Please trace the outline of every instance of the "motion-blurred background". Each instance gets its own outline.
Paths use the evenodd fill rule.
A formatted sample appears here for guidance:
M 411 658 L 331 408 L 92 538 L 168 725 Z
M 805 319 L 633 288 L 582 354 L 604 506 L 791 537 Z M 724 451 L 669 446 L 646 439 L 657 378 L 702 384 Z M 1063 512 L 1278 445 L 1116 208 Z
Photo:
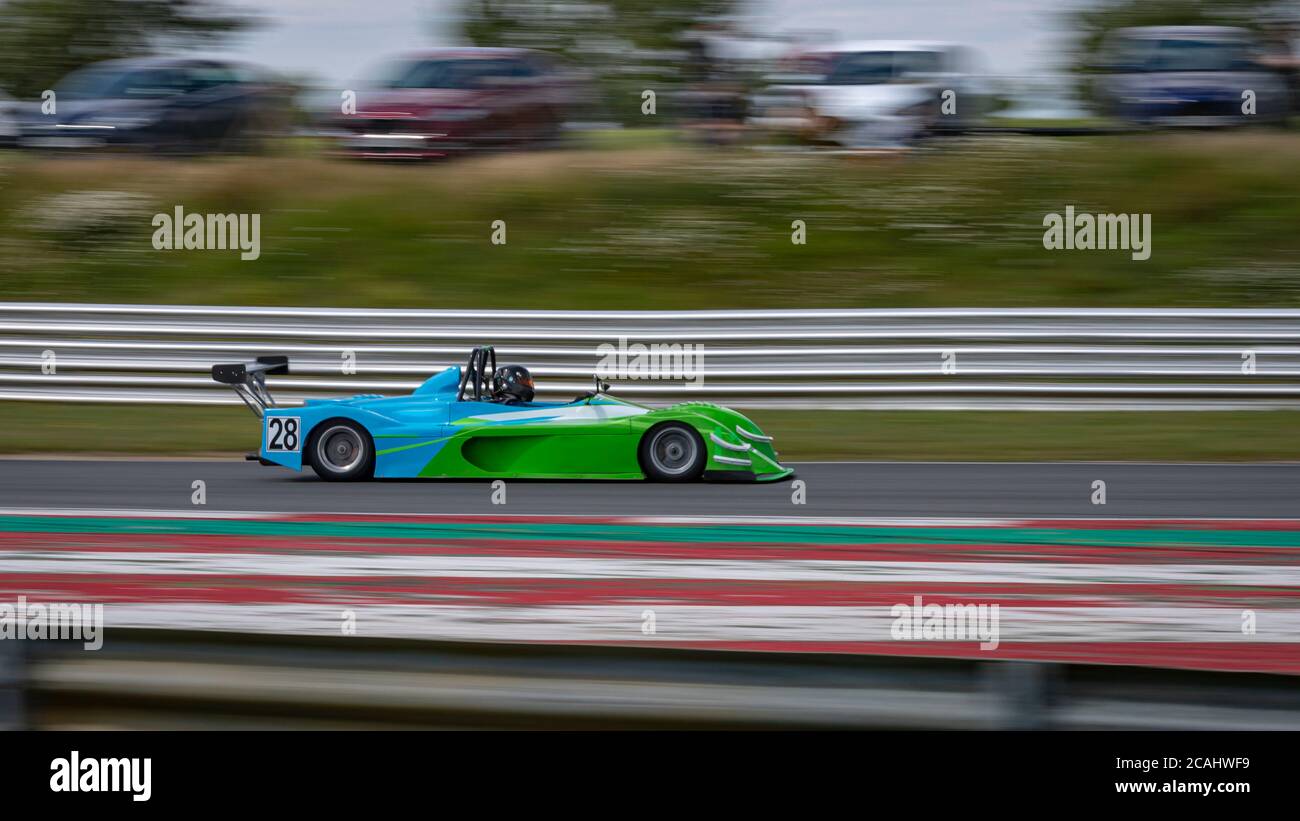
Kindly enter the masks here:
M 0 5 L 2 131 L 11 150 L 0 150 L 0 279 L 6 301 L 471 309 L 484 311 L 485 331 L 531 325 L 511 314 L 522 309 L 1059 308 L 1284 308 L 1300 301 L 1295 118 L 1295 2 L 1121 2 L 804 4 L 773 0 L 560 3 L 466 2 L 236 4 L 170 0 L 11 0 Z M 1271 326 L 1231 332 L 1198 323 L 1152 336 L 1139 315 L 1120 328 L 1100 328 L 1094 315 L 1063 324 L 948 328 L 870 328 L 836 338 L 844 347 L 797 361 L 733 350 L 729 373 L 773 366 L 832 377 L 929 382 L 941 351 L 985 339 L 993 348 L 967 350 L 945 401 L 877 402 L 875 410 L 971 407 L 962 378 L 1150 381 L 1149 376 L 1219 385 L 1182 409 L 1207 412 L 1242 391 L 1210 377 L 1239 378 L 1243 345 L 1262 357 L 1250 391 L 1293 375 L 1293 352 Z M 776 409 L 769 418 L 795 458 L 1278 458 L 1297 455 L 1284 395 L 1272 394 L 1248 417 L 1036 415 L 1009 441 L 1005 417 L 874 414 L 870 424 L 835 425 L 834 444 L 808 415 Z M 246 445 L 235 411 L 196 407 L 182 425 L 153 406 L 126 413 L 110 446 L 76 407 L 7 402 L 0 446 L 10 451 L 229 451 Z M 1150 255 L 1044 248 L 1044 217 L 1066 212 L 1151 215 Z M 185 214 L 258 214 L 259 254 L 156 249 L 157 217 Z M 16 400 L 57 384 L 39 371 L 42 339 L 61 339 L 51 316 L 11 317 L 0 393 Z M 354 378 L 361 391 L 463 362 L 465 346 L 492 335 L 467 327 L 465 336 Z M 146 334 L 156 347 L 81 348 L 81 366 L 104 389 L 173 344 Z M 176 360 L 154 371 L 203 385 L 201 361 Z M 574 361 L 542 374 L 541 389 L 571 390 Z M 1132 347 L 1140 340 L 1200 342 L 1196 351 Z M 335 350 L 309 367 L 334 369 Z
M 378 8 L 344 2 L 243 5 L 182 0 L 10 0 L 1 5 L 0 134 L 17 151 L 0 153 L 0 267 L 9 299 L 377 306 L 466 306 L 634 308 L 975 305 L 1274 305 L 1296 301 L 1294 235 L 1288 229 L 1295 146 L 1289 127 L 1296 105 L 1295 4 L 1268 2 L 1065 2 L 890 4 L 748 2 L 425 2 Z M 257 265 L 227 254 L 150 254 L 151 215 L 179 204 L 193 211 L 262 213 L 264 254 Z M 1119 254 L 1051 254 L 1041 246 L 1042 217 L 1071 204 L 1082 210 L 1153 214 L 1157 252 L 1139 267 Z M 477 242 L 495 219 L 505 220 L 516 240 L 483 255 Z M 802 246 L 789 242 L 792 219 L 807 221 L 812 238 Z
M 0 454 L 0 513 L 11 552 L 0 563 L 4 595 L 115 602 L 136 628 L 185 627 L 186 633 L 135 631 L 94 654 L 0 642 L 0 722 L 46 726 L 887 726 L 1270 727 L 1296 723 L 1295 579 L 1294 476 L 1277 464 L 1240 485 L 1218 465 L 1300 459 L 1294 428 L 1300 358 L 1300 133 L 1300 3 L 1265 0 L 884 0 L 353 1 L 0 0 Z M 687 563 L 702 540 L 722 575 L 611 581 L 564 574 L 457 583 L 429 575 L 403 581 L 361 561 L 335 580 L 328 557 L 385 551 L 387 522 L 362 535 L 337 522 L 198 524 L 145 511 L 187 504 L 191 467 L 51 470 L 48 459 L 234 457 L 255 446 L 255 423 L 203 376 L 210 362 L 290 344 L 300 370 L 277 386 L 288 397 L 406 388 L 486 341 L 537 370 L 540 391 L 569 389 L 594 361 L 592 333 L 614 340 L 631 328 L 710 340 L 709 399 L 749 408 L 789 460 L 1146 460 L 1209 465 L 1133 477 L 1128 517 L 1251 517 L 1252 525 L 1144 524 L 1102 536 L 1049 517 L 1092 514 L 1083 473 L 981 474 L 959 486 L 946 469 L 899 484 L 866 467 L 832 472 L 801 516 L 1007 516 L 974 532 L 884 531 L 858 520 L 833 531 L 666 531 L 650 559 Z M 639 613 L 651 606 L 789 607 L 771 618 L 806 630 L 785 655 L 741 613 L 726 642 L 703 630 L 669 650 L 531 649 L 465 642 L 478 629 L 426 621 L 421 606 L 456 608 L 467 602 L 524 610 L 552 606 L 627 608 L 629 639 L 595 631 L 589 644 L 643 643 Z M 827 609 L 911 602 L 913 594 L 997 602 L 1027 618 L 995 662 L 955 647 L 871 643 L 838 620 L 816 641 Z M 527 512 L 571 517 L 534 532 L 417 532 L 413 552 L 507 559 L 522 550 L 562 568 L 584 556 L 583 514 L 681 515 L 683 498 L 631 489 L 635 503 L 573 485 Z M 918 555 L 956 575 L 890 586 L 887 571 L 853 580 L 727 577 L 726 561 L 914 561 Z M 1151 215 L 1150 252 L 1048 250 L 1043 219 L 1066 212 Z M 259 253 L 158 249 L 156 216 L 175 213 L 260 215 Z M 691 513 L 754 516 L 788 510 L 788 495 L 708 488 Z M 360 508 L 289 478 L 296 497 L 262 494 L 257 509 L 305 516 Z M 408 607 L 369 642 L 334 636 L 339 608 Z M 645 557 L 635 529 L 670 523 L 618 521 L 595 549 L 598 560 Z M 390 484 L 365 509 L 407 515 L 446 510 Z M 188 566 L 208 552 L 292 556 L 293 566 Z M 842 314 L 621 316 L 618 311 L 730 311 L 840 308 Z M 126 520 L 87 513 L 56 526 L 33 509 L 104 506 L 136 508 Z M 237 306 L 321 306 L 344 312 L 268 318 Z M 1271 612 L 1255 645 L 1241 643 L 1240 612 Z M 336 373 L 340 350 L 362 350 L 359 373 Z M 453 310 L 455 318 L 375 313 L 369 309 Z M 963 576 L 973 558 L 1004 562 L 986 575 Z M 302 636 L 263 627 L 301 616 Z M 138 566 L 117 563 L 116 550 L 148 552 Z M 951 377 L 939 368 L 948 350 L 963 364 Z M 157 477 L 177 476 L 176 502 Z M 209 509 L 235 515 L 216 493 Z

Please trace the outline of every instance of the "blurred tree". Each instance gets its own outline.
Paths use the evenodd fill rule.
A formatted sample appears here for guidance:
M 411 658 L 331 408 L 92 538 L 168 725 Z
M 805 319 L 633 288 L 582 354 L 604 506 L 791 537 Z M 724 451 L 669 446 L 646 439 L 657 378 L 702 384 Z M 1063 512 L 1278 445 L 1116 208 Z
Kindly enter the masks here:
M 671 106 L 664 106 L 665 93 L 695 79 L 700 72 L 696 35 L 731 19 L 745 0 L 592 0 L 588 2 L 559 2 L 555 0 L 463 0 L 459 16 L 460 34 L 475 45 L 532 48 L 557 54 L 591 73 L 607 107 L 605 115 L 626 123 L 645 123 L 641 111 L 643 90 L 655 90 L 664 114 L 671 117 Z
M 1289 30 L 1300 17 L 1300 0 L 1090 0 L 1071 9 L 1067 14 L 1069 26 L 1076 36 L 1076 68 L 1087 71 L 1094 65 L 1106 36 L 1115 29 L 1140 26 L 1193 25 L 1237 26 L 1264 31 Z
M 11 0 L 0 4 L 0 86 L 15 96 L 34 96 L 47 89 L 72 70 L 97 61 L 150 54 L 162 46 L 211 42 L 252 25 L 252 17 L 231 12 L 212 0 Z

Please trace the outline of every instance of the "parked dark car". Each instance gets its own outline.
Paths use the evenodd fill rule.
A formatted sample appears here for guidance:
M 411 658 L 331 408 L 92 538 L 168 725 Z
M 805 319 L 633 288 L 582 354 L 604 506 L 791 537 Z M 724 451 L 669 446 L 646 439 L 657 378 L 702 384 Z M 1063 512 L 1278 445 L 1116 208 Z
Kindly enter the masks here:
M 325 126 L 338 151 L 348 156 L 368 158 L 419 159 L 440 157 L 472 150 L 543 143 L 557 140 L 574 108 L 586 101 L 586 84 L 583 76 L 549 54 L 525 49 L 459 48 L 407 54 L 388 60 L 356 89 L 355 113 L 342 113 L 342 106 L 326 119 Z
M 1119 29 L 1109 37 L 1102 66 L 1106 72 L 1098 83 L 1101 100 L 1109 114 L 1135 125 L 1165 126 L 1215 126 L 1283 121 L 1288 115 L 1290 104 L 1284 75 L 1266 64 L 1267 56 L 1254 34 L 1242 28 L 1203 26 L 1164 26 Z M 1246 113 L 1247 96 L 1253 98 L 1254 113 Z
M 286 120 L 289 96 L 285 87 L 253 66 L 214 60 L 151 58 L 108 61 L 90 65 L 71 73 L 56 85 L 55 112 L 44 114 L 34 104 L 21 119 L 19 142 L 25 148 L 91 150 L 105 148 L 134 148 L 154 151 L 199 152 L 249 150 Z

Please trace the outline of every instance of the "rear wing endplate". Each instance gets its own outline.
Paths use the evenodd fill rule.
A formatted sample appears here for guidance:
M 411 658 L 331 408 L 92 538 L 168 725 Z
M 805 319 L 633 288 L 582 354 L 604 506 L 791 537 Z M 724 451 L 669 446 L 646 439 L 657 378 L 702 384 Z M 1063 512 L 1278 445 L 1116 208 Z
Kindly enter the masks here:
M 266 409 L 275 407 L 275 401 L 265 386 L 265 376 L 271 375 L 289 374 L 289 361 L 287 356 L 261 356 L 251 363 L 218 364 L 213 366 L 211 372 L 212 378 L 217 382 L 230 385 L 249 408 L 261 419 Z

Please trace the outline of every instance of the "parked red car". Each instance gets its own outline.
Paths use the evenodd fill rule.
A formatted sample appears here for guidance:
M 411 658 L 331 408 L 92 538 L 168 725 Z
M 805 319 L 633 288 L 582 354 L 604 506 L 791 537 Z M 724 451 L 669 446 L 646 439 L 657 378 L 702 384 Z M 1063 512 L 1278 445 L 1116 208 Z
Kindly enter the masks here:
M 405 54 L 389 60 L 357 89 L 355 114 L 341 113 L 331 117 L 327 125 L 342 153 L 355 157 L 407 159 L 433 158 L 474 150 L 557 140 L 571 111 L 586 98 L 583 77 L 549 54 L 525 49 L 483 48 L 457 48 Z

